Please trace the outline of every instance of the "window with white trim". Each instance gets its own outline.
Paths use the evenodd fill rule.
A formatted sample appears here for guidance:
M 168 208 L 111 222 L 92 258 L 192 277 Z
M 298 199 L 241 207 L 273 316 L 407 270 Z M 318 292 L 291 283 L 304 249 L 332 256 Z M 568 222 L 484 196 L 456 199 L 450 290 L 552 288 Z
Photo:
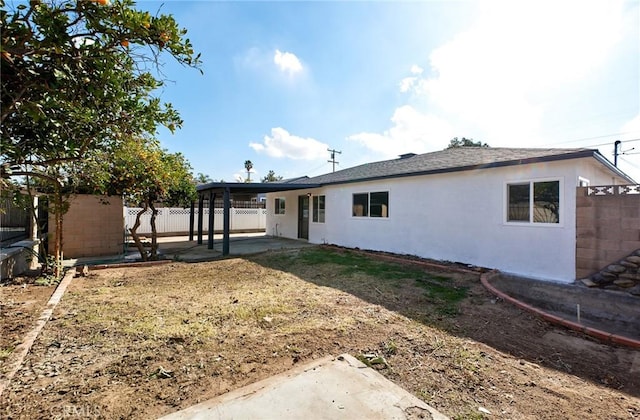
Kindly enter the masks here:
M 353 194 L 352 209 L 352 217 L 365 217 L 388 218 L 389 199 L 388 190 L 384 192 L 358 193 Z
M 313 195 L 312 205 L 313 209 L 312 214 L 312 221 L 316 223 L 325 223 L 325 195 Z
M 535 181 L 511 183 L 507 183 L 507 222 L 558 224 L 560 221 L 560 180 L 552 180 L 550 181 Z
M 283 215 L 285 214 L 285 198 L 275 198 L 274 214 Z

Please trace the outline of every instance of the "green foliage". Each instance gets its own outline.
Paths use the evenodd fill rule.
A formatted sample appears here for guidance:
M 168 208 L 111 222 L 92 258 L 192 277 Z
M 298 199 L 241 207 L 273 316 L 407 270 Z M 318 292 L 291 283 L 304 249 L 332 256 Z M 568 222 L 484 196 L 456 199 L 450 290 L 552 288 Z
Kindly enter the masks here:
M 170 104 L 163 104 L 156 95 L 164 80 L 159 69 L 163 57 L 170 56 L 183 65 L 199 68 L 200 61 L 186 35 L 171 16 L 138 11 L 133 0 L 32 0 L 27 3 L 14 3 L 7 8 L 4 0 L 0 0 L 0 17 L 2 26 L 0 55 L 2 76 L 0 130 L 3 145 L 0 157 L 0 178 L 25 175 L 32 186 L 51 195 L 50 208 L 56 215 L 55 256 L 60 256 L 62 218 L 65 208 L 65 195 L 84 184 L 73 177 L 79 173 L 75 165 L 85 166 L 85 160 L 97 159 L 130 139 L 154 135 L 159 124 L 173 131 L 182 125 L 179 115 Z
M 94 154 L 77 167 L 75 177 L 78 181 L 80 190 L 96 194 L 121 195 L 128 201 L 137 204 L 150 204 L 160 202 L 173 206 L 189 206 L 192 200 L 196 199 L 196 190 L 192 181 L 191 168 L 187 161 L 181 153 L 170 153 L 160 147 L 156 139 L 143 137 L 125 140 L 112 149 Z
M 215 181 L 208 175 L 203 173 L 198 173 L 196 177 L 194 178 L 194 182 L 197 184 L 205 184 L 210 183 Z
M 252 164 L 251 160 L 246 160 L 244 164 L 244 166 L 247 172 L 247 178 L 244 182 L 248 183 L 251 182 L 251 177 L 250 179 L 251 171 L 252 167 L 253 169 L 253 162 Z
M 274 171 L 273 170 L 269 170 L 268 174 L 264 177 L 262 178 L 261 182 L 265 183 L 266 182 L 274 182 L 282 180 L 283 178 L 282 176 L 276 175 Z
M 88 151 L 116 142 L 123 137 L 146 132 L 154 133 L 159 123 L 173 130 L 183 123 L 170 104 L 163 104 L 153 94 L 163 82 L 151 73 L 161 54 L 167 53 L 185 65 L 199 66 L 199 59 L 188 40 L 183 38 L 186 33 L 170 16 L 152 16 L 147 12 L 136 11 L 132 0 L 118 0 L 104 6 L 95 1 L 34 1 L 7 11 L 2 0 L 2 113 L 3 163 L 38 173 L 48 166 L 83 158 Z
M 458 148 L 463 147 L 490 147 L 489 145 L 480 141 L 474 142 L 473 139 L 468 139 L 464 137 L 460 139 L 454 137 L 450 142 L 446 149 Z

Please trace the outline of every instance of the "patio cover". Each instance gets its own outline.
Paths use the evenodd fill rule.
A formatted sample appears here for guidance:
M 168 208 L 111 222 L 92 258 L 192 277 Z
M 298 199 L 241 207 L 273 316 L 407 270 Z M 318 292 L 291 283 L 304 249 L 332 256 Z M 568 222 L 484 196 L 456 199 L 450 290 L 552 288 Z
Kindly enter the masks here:
M 295 182 L 245 183 L 233 183 L 217 182 L 209 183 L 197 186 L 198 200 L 198 209 L 197 238 L 198 244 L 202 244 L 203 228 L 203 209 L 205 196 L 209 198 L 208 236 L 208 249 L 213 249 L 214 225 L 214 203 L 216 198 L 220 193 L 223 197 L 223 256 L 229 255 L 230 231 L 230 218 L 231 194 L 238 193 L 253 194 L 306 189 L 316 188 L 320 186 L 319 184 L 313 184 L 301 183 L 298 178 Z M 192 201 L 190 216 L 190 229 L 189 240 L 193 240 L 195 203 Z

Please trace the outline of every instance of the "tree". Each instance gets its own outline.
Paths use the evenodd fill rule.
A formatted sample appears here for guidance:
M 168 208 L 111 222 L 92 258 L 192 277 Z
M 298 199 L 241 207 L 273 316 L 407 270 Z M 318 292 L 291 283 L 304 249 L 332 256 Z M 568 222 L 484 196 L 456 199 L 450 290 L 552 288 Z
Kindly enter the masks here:
M 4 0 L 0 0 L 1 35 L 2 109 L 0 115 L 0 134 L 3 144 L 0 160 L 0 177 L 24 176 L 27 184 L 34 179 L 48 185 L 50 209 L 55 215 L 56 233 L 54 255 L 59 264 L 61 254 L 63 215 L 66 209 L 64 192 L 73 164 L 81 161 L 93 152 L 112 148 L 132 137 L 155 132 L 159 123 L 172 131 L 181 126 L 182 120 L 170 104 L 162 104 L 156 94 L 163 81 L 159 70 L 162 56 L 168 54 L 184 65 L 199 68 L 199 55 L 195 54 L 184 29 L 179 28 L 172 16 L 156 15 L 136 10 L 132 0 L 97 1 L 53 0 L 32 0 L 27 4 L 18 3 L 12 10 L 6 10 Z
M 203 173 L 199 172 L 195 178 L 194 179 L 195 183 L 199 185 L 209 183 L 214 181 L 210 176 Z
M 489 145 L 480 141 L 474 142 L 473 139 L 468 139 L 464 137 L 460 139 L 454 137 L 450 142 L 446 149 L 458 148 L 463 147 L 490 147 Z
M 261 182 L 265 183 L 266 182 L 274 182 L 282 180 L 284 178 L 281 176 L 277 176 L 273 170 L 269 170 L 268 174 L 264 177 L 262 178 Z
M 253 168 L 253 164 L 250 160 L 246 160 L 244 164 L 244 166 L 247 172 L 247 179 L 244 181 L 250 184 L 251 180 L 250 178 L 251 170 Z
M 96 154 L 92 159 L 87 159 L 81 169 L 78 183 L 94 193 L 110 195 L 122 195 L 127 201 L 135 203 L 143 209 L 136 214 L 136 221 L 130 229 L 131 236 L 144 261 L 157 259 L 157 232 L 155 221 L 157 214 L 156 204 L 160 202 L 172 206 L 187 207 L 197 197 L 190 166 L 181 153 L 170 153 L 160 147 L 159 142 L 153 138 L 131 138 L 108 151 Z M 149 208 L 152 212 L 150 220 L 151 228 L 151 248 L 147 253 L 136 231 L 141 225 L 141 217 Z

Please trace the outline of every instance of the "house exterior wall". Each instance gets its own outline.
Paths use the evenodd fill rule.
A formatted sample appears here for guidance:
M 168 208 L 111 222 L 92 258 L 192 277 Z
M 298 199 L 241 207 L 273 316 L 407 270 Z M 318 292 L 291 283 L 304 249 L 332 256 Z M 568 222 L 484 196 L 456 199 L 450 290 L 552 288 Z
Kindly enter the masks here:
M 70 201 L 69 210 L 63 217 L 63 244 L 62 248 L 65 258 L 72 258 L 117 255 L 123 252 L 124 231 L 123 202 L 120 197 L 106 197 L 90 195 L 74 195 Z M 49 214 L 50 243 L 55 234 L 55 225 L 54 214 Z M 49 250 L 52 252 L 52 245 Z
M 598 169 L 601 164 L 591 158 L 579 159 L 467 171 L 334 185 L 314 190 L 269 194 L 267 198 L 267 233 L 292 238 L 297 238 L 297 196 L 306 193 L 326 195 L 326 223 L 310 223 L 309 242 L 334 244 L 348 247 L 392 252 L 435 259 L 467 263 L 540 279 L 567 282 L 575 280 L 576 218 L 576 189 L 580 177 L 589 179 L 590 184 L 613 181 L 609 172 Z M 507 202 L 507 183 L 522 181 L 560 180 L 560 224 L 519 224 L 506 222 Z M 364 218 L 352 217 L 352 194 L 357 193 L 389 191 L 389 218 Z M 274 197 L 285 197 L 287 205 L 285 215 L 273 215 Z

